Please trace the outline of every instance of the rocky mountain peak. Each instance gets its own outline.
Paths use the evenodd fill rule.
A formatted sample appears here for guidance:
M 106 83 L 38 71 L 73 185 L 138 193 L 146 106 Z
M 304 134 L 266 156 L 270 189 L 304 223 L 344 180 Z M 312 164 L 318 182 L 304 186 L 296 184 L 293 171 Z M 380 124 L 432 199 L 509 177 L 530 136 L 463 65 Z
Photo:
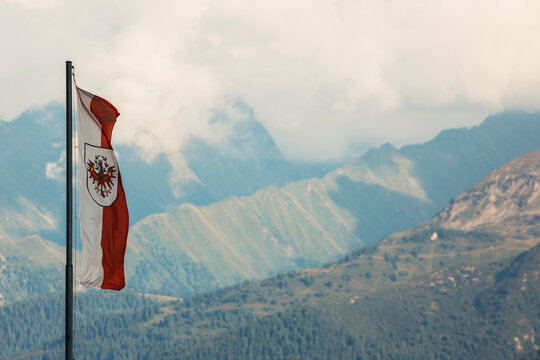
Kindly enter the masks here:
M 537 229 L 540 220 L 540 152 L 534 152 L 515 159 L 493 172 L 468 191 L 454 198 L 447 207 L 440 212 L 437 219 L 443 223 L 445 227 L 466 230 L 480 229 L 491 230 L 495 227 L 499 228 L 504 233 L 509 234 L 513 224 L 526 223 Z

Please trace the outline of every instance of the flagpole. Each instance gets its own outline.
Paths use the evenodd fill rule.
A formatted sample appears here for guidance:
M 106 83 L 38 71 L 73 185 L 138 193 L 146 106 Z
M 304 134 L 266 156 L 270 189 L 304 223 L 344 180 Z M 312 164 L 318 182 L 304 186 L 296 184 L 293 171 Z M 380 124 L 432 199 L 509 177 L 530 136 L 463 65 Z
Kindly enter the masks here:
M 73 275 L 72 252 L 72 160 L 72 70 L 72 61 L 66 61 L 66 264 L 65 305 L 65 360 L 73 360 Z

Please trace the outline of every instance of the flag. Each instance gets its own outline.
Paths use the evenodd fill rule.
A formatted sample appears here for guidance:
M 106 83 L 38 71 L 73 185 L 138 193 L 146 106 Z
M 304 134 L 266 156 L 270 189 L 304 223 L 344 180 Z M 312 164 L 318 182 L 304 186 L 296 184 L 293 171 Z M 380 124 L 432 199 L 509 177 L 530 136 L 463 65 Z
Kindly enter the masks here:
M 117 118 L 120 114 L 114 106 L 106 100 L 77 87 L 78 109 L 78 154 L 80 183 L 79 188 L 79 214 L 82 249 L 82 267 L 80 283 L 99 288 L 120 290 L 125 286 L 124 267 L 124 258 L 127 240 L 129 221 L 127 205 L 119 169 L 115 154 L 111 145 L 111 135 Z

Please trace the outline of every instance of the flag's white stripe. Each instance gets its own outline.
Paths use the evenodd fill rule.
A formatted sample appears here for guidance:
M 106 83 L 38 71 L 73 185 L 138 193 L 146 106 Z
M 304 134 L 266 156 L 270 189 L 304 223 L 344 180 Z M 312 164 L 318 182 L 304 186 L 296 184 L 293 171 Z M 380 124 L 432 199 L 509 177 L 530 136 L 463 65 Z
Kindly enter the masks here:
M 89 285 L 95 287 L 101 287 L 104 279 L 102 261 L 103 254 L 101 245 L 103 214 L 103 210 L 100 206 L 96 206 L 87 189 L 86 179 L 88 176 L 84 159 L 85 142 L 97 146 L 101 146 L 101 129 L 98 121 L 90 111 L 90 105 L 92 98 L 92 94 L 78 89 L 79 100 L 78 115 L 78 150 L 80 189 L 79 215 L 82 244 L 82 268 L 80 280 L 82 284 Z

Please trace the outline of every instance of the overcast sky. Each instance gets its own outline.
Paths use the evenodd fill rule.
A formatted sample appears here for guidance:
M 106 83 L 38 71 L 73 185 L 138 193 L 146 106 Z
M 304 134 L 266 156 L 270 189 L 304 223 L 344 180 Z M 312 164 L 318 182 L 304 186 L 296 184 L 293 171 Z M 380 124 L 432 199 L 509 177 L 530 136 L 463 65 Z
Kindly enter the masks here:
M 489 114 L 510 109 L 539 110 L 540 104 L 540 1 L 510 0 L 357 0 L 188 1 L 66 0 L 0 0 L 0 119 L 9 120 L 28 108 L 64 98 L 64 63 L 69 59 L 74 63 L 78 85 L 111 101 L 122 112 L 112 141 L 136 143 L 156 152 L 177 150 L 189 136 L 217 137 L 208 121 L 215 111 L 229 111 L 234 100 L 239 98 L 252 107 L 258 120 L 264 124 L 286 156 L 295 159 L 337 159 L 350 156 L 353 151 L 388 141 L 398 146 L 427 140 L 444 128 L 477 125 Z

